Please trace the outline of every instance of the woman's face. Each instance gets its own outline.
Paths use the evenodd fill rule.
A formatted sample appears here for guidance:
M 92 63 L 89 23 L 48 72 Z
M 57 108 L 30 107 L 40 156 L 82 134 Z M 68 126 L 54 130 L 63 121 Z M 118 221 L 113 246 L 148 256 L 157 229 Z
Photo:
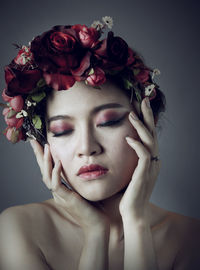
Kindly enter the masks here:
M 53 96 L 48 99 L 47 108 L 47 137 L 51 151 L 54 160 L 59 159 L 63 167 L 62 175 L 77 192 L 87 200 L 96 201 L 108 198 L 125 188 L 130 181 L 134 170 L 137 164 L 138 158 L 135 152 L 127 143 L 125 139 L 127 135 L 138 139 L 138 134 L 131 124 L 128 119 L 128 114 L 133 109 L 129 102 L 129 100 L 121 90 L 109 82 L 101 85 L 101 89 L 96 89 L 81 82 L 76 82 L 73 87 L 68 90 L 62 91 L 53 91 Z M 83 165 L 98 164 L 108 169 L 107 173 L 95 179 L 85 180 L 76 174 Z

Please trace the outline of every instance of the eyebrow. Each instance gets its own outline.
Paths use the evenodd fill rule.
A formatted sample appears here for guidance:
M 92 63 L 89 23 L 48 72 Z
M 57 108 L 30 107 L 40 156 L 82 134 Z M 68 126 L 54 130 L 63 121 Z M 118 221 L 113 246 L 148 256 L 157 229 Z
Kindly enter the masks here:
M 94 109 L 93 107 L 92 114 L 95 114 L 100 111 L 105 109 L 112 108 L 123 108 L 124 106 L 118 103 L 107 103 L 109 104 L 105 104 L 95 107 Z M 62 119 L 70 119 L 74 118 L 69 116 L 69 115 L 58 115 L 50 117 L 47 121 L 47 122 L 49 126 L 50 122 Z

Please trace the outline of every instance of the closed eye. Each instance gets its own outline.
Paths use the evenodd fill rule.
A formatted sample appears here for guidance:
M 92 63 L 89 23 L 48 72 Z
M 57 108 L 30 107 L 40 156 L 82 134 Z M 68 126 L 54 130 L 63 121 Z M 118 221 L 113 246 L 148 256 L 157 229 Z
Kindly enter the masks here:
M 123 116 L 122 118 L 115 120 L 108 121 L 104 123 L 98 124 L 98 127 L 104 127 L 117 125 L 121 123 L 123 119 L 124 120 L 126 116 L 127 115 Z
M 73 130 L 65 130 L 65 131 L 58 133 L 56 133 L 52 136 L 54 137 L 58 137 L 64 135 L 70 135 L 68 134 L 72 133 Z
M 111 126 L 109 127 L 120 125 L 118 124 L 122 124 L 120 123 L 125 119 L 126 115 L 125 114 L 122 118 L 115 120 L 108 121 L 104 123 L 98 124 L 97 127 L 107 127 Z M 73 129 L 69 129 L 71 130 L 66 130 L 62 132 L 58 133 L 54 133 L 53 137 L 57 137 L 65 135 L 70 135 L 73 131 Z

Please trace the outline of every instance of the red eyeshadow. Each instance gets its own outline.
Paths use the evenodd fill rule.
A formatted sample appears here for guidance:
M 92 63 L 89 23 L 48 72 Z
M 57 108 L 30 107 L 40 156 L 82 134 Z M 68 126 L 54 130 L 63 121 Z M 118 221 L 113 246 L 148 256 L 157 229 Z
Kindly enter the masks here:
M 102 113 L 104 114 L 99 117 L 98 118 L 98 123 L 101 122 L 109 121 L 110 120 L 114 120 L 117 116 L 118 118 L 119 114 L 115 112 L 111 111 L 107 111 L 109 112 Z
M 64 130 L 68 130 L 72 129 L 71 125 L 70 125 L 66 123 L 59 123 L 61 124 L 56 123 L 52 123 L 49 128 L 50 131 L 56 133 L 63 132 Z

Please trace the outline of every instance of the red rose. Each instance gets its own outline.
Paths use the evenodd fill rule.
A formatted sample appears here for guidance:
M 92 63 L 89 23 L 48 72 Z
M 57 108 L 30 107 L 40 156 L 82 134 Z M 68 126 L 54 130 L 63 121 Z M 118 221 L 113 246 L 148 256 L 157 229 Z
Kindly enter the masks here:
M 7 85 L 7 87 L 5 91 L 5 94 L 12 97 L 17 95 L 26 94 L 33 90 L 36 86 L 38 81 L 39 81 L 42 76 L 42 72 L 40 70 L 36 69 L 30 70 L 31 69 L 26 70 L 26 69 L 19 70 L 15 68 L 9 67 L 13 65 L 11 65 L 5 67 L 5 78 Z
M 141 69 L 143 70 L 139 70 L 141 71 L 135 76 L 136 80 L 140 82 L 140 83 L 144 83 L 144 82 L 148 81 L 149 77 L 149 70 L 145 69 Z
M 89 85 L 96 86 L 98 86 L 102 84 L 106 81 L 106 77 L 104 71 L 100 68 L 96 67 L 94 70 L 94 73 L 88 76 L 86 80 L 87 81 Z
M 71 70 L 72 75 L 76 78 L 77 81 L 80 81 L 81 80 L 81 76 L 84 75 L 85 71 L 88 70 L 89 66 L 90 68 L 90 60 L 91 54 L 92 53 L 88 52 L 87 53 L 83 58 L 78 68 L 73 70 Z
M 82 25 L 78 24 L 71 27 L 76 31 L 76 32 L 80 42 L 83 45 L 81 46 L 92 48 L 96 45 L 97 42 L 100 37 L 100 33 L 95 28 L 91 27 L 89 29 L 86 25 Z
M 132 49 L 130 48 L 128 48 L 128 57 L 126 65 L 128 66 L 132 65 L 135 61 L 134 53 Z
M 44 72 L 51 73 L 62 73 L 68 75 L 71 68 L 77 68 L 80 62 L 86 51 L 81 47 L 75 30 L 70 27 L 72 26 L 54 26 L 50 31 L 44 32 L 41 36 L 37 36 L 31 43 L 31 51 L 34 55 L 34 59 L 37 64 Z
M 127 44 L 122 38 L 118 37 L 114 37 L 114 35 L 112 31 L 111 30 L 108 34 L 107 41 L 107 52 L 108 58 L 109 60 L 117 63 L 121 65 L 126 64 L 128 56 L 128 46 Z
M 49 38 L 49 45 L 53 51 L 58 52 L 64 52 L 71 53 L 75 49 L 76 43 L 77 42 L 74 36 L 66 33 L 60 32 L 57 31 L 52 33 Z M 69 28 L 68 33 L 70 30 Z
M 123 69 L 125 64 L 126 65 L 130 63 L 128 61 L 132 62 L 134 60 L 132 59 L 127 59 L 131 57 L 127 43 L 121 38 L 119 37 L 114 37 L 114 35 L 112 31 L 111 30 L 108 34 L 107 39 L 105 39 L 98 44 L 99 45 L 97 49 L 95 51 L 95 55 L 98 59 L 102 61 L 102 63 L 101 67 L 104 69 L 108 69 L 119 70 Z

